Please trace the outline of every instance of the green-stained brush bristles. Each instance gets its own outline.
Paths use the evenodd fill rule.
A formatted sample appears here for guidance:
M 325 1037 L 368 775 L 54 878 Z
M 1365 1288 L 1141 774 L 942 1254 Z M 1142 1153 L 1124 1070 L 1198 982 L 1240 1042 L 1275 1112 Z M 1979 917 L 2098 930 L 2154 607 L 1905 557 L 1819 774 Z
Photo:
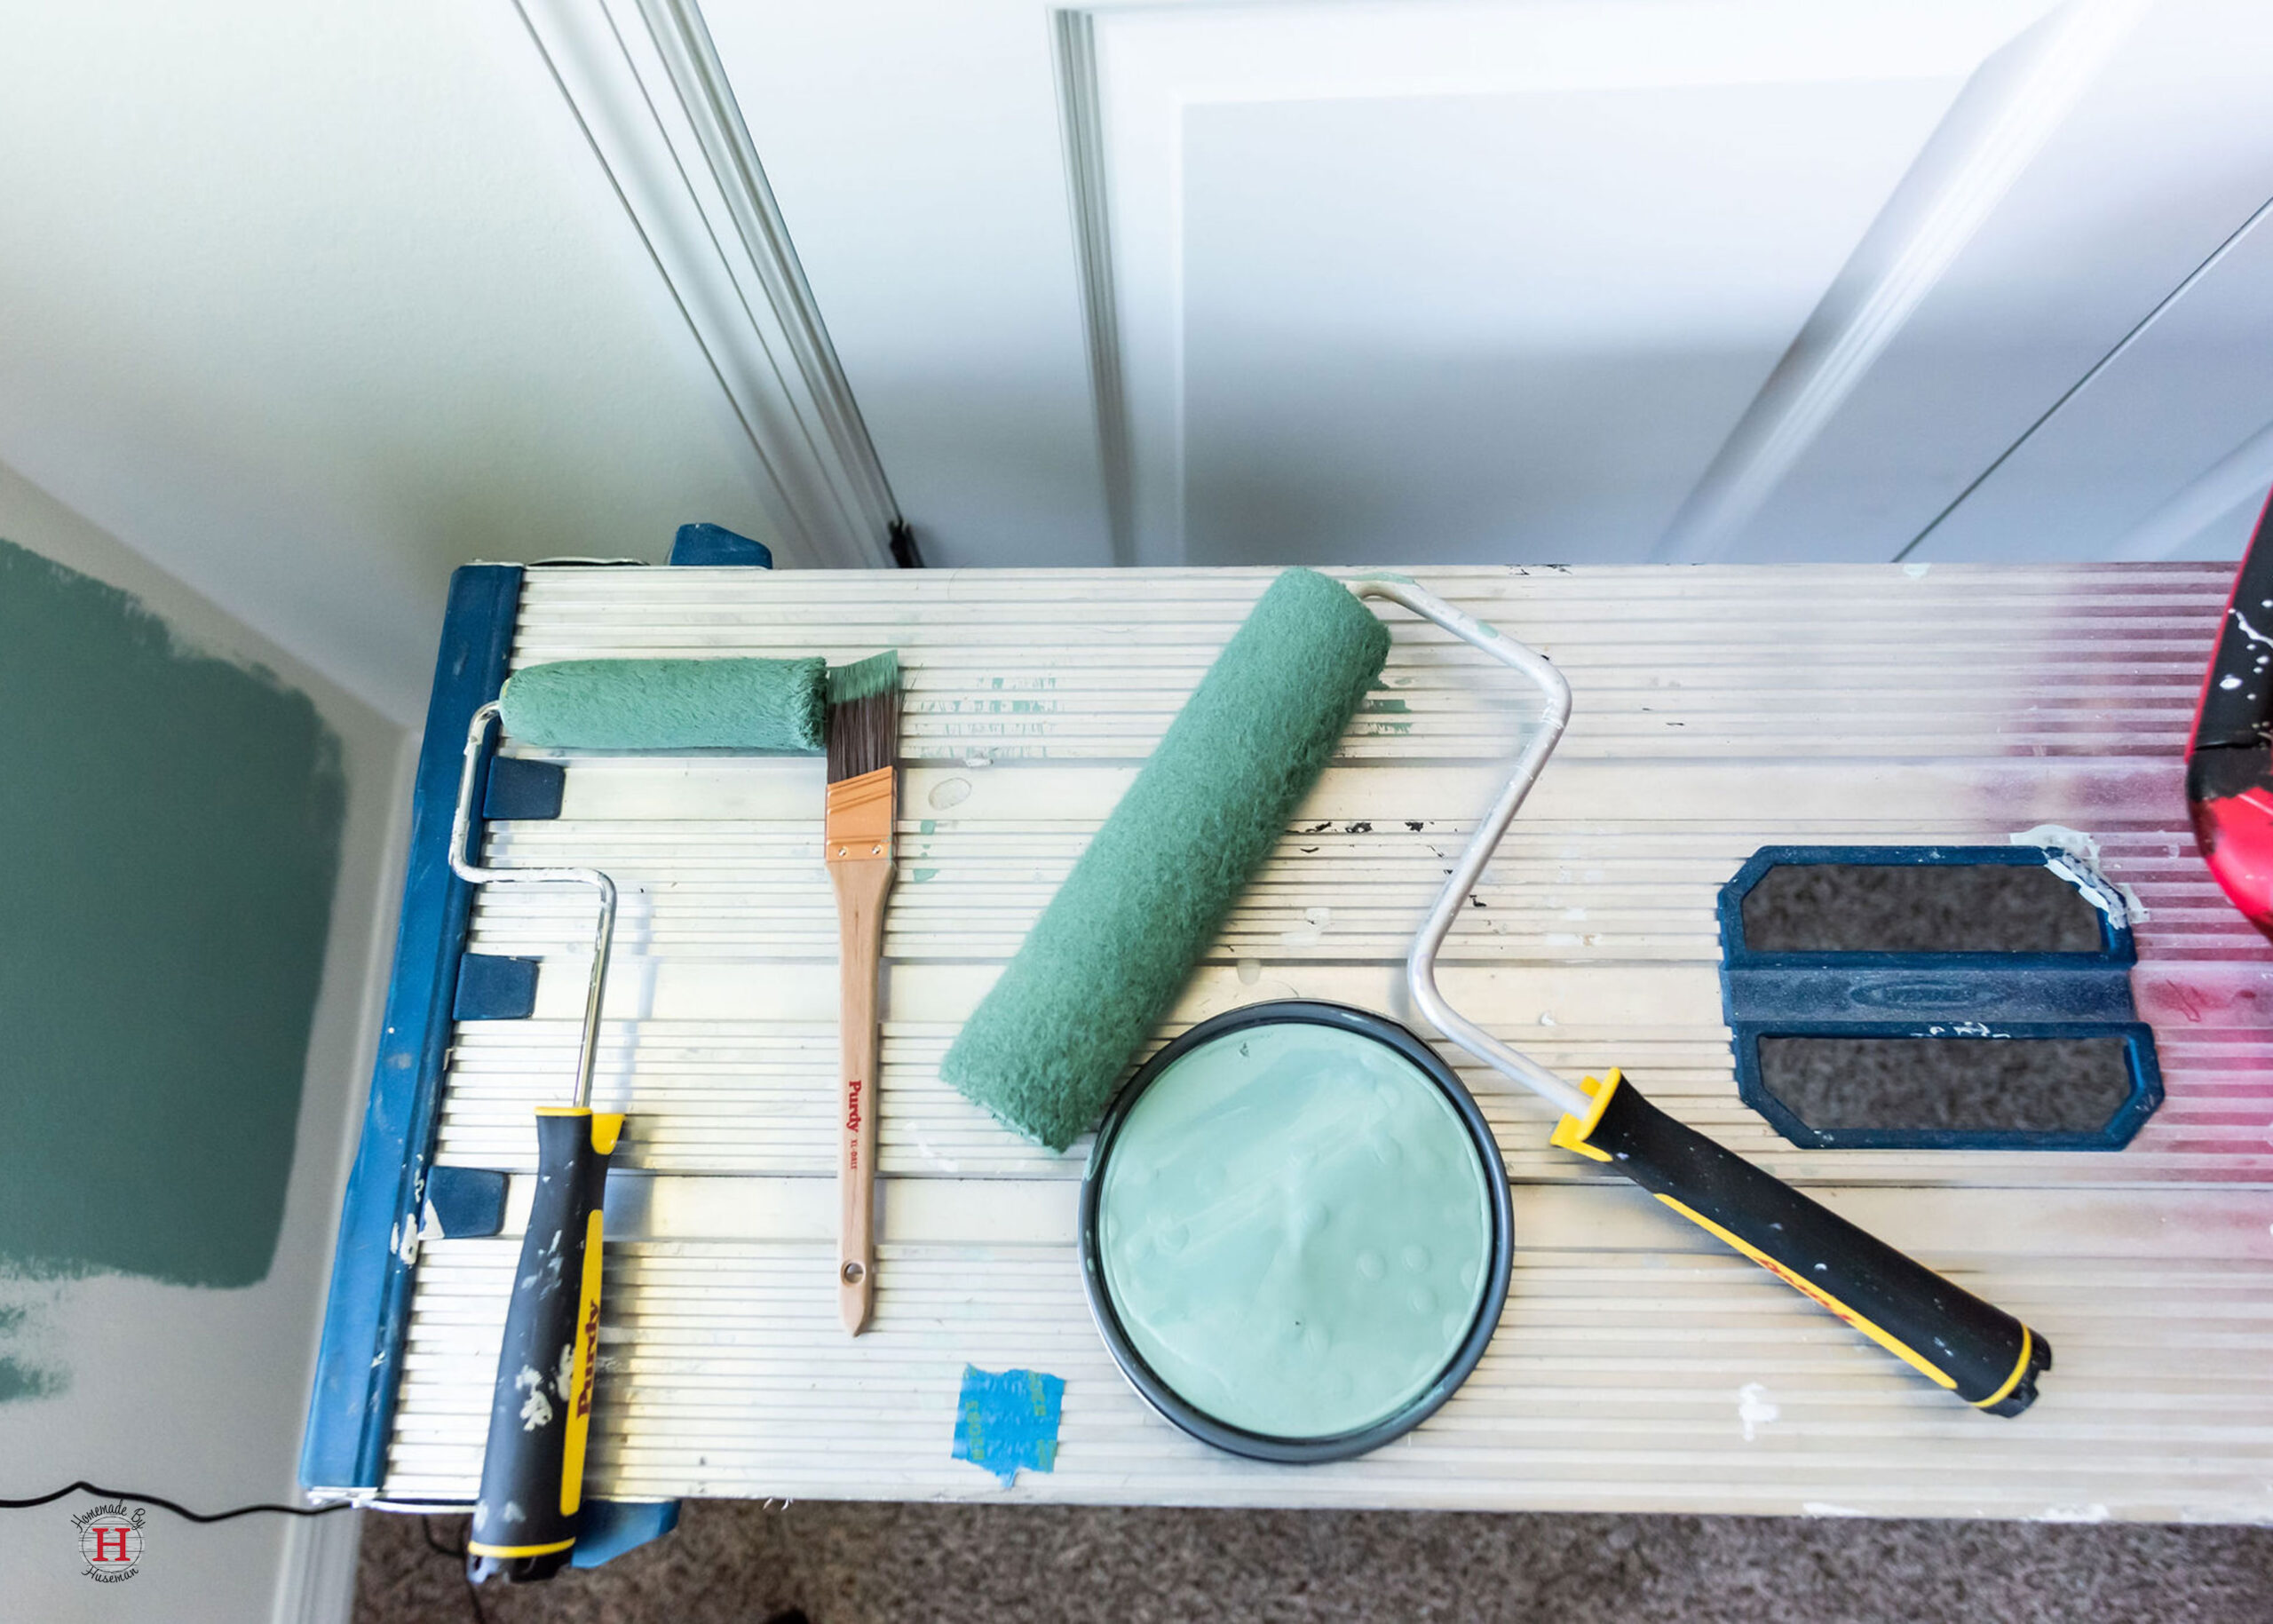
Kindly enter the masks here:
M 527 667 L 511 676 L 500 698 L 507 733 L 527 744 L 600 750 L 733 749 L 810 753 L 824 745 L 824 660 L 810 657 L 791 659 L 577 660 Z
M 1156 1029 L 1233 902 L 1325 767 L 1348 720 L 1381 671 L 1390 642 L 1385 626 L 1343 586 L 1299 568 L 1279 575 L 1217 659 L 943 1060 L 944 1079 L 1012 1128 L 1057 1150 L 1093 1126 L 1138 1047 Z
M 833 783 L 895 764 L 899 706 L 899 666 L 896 651 L 886 652 L 844 666 L 831 668 L 827 672 L 827 729 L 828 780 Z

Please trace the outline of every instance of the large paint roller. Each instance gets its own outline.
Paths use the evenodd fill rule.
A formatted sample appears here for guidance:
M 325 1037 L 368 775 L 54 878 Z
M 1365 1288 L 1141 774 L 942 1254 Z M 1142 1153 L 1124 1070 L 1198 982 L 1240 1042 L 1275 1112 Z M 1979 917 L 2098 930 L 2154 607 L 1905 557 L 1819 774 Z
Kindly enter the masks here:
M 1566 682 L 1542 655 L 1458 612 L 1408 581 L 1361 579 L 1347 588 L 1314 572 L 1290 569 L 1277 579 L 1224 649 L 948 1052 L 941 1070 L 952 1085 L 1021 1134 L 1061 1151 L 1096 1123 L 1138 1048 L 1156 1028 L 1241 889 L 1287 827 L 1387 657 L 1389 632 L 1358 598 L 1389 598 L 1515 669 L 1541 689 L 1547 701 L 1510 777 L 1416 936 L 1406 968 L 1414 1008 L 1461 1050 L 1563 1110 L 1551 1142 L 1620 1174 L 1968 1403 L 2003 1416 L 2025 1409 L 2051 1359 L 2049 1345 L 2024 1326 L 1657 1109 L 1618 1069 L 1577 1086 L 1500 1042 L 1446 1003 L 1434 982 L 1435 955 L 1560 735 L 1571 705 Z

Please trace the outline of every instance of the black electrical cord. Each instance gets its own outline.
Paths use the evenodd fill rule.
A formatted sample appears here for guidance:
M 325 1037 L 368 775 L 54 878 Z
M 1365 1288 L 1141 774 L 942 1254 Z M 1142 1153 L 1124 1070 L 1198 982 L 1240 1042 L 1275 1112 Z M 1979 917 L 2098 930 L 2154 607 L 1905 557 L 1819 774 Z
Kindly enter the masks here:
M 80 1480 L 40 1496 L 20 1499 L 0 1498 L 0 1509 L 25 1509 L 47 1505 L 82 1491 L 98 1500 L 129 1501 L 162 1509 L 194 1524 L 211 1525 L 253 1514 L 270 1513 L 305 1517 L 320 1517 L 351 1509 L 351 1502 L 342 1501 L 319 1507 L 301 1507 L 273 1503 L 249 1504 L 218 1512 L 201 1513 L 162 1496 L 109 1488 Z M 421 1516 L 424 1541 L 434 1553 L 454 1560 L 463 1576 L 467 1554 L 463 1542 L 455 1549 L 436 1539 L 432 1517 Z M 468 1575 L 464 1590 L 475 1624 L 489 1624 L 478 1592 Z
M 345 1501 L 318 1507 L 302 1507 L 272 1503 L 249 1504 L 215 1513 L 200 1513 L 161 1496 L 107 1488 L 80 1480 L 43 1495 L 28 1499 L 0 1499 L 0 1509 L 30 1509 L 46 1505 L 81 1491 L 102 1500 L 131 1501 L 158 1507 L 195 1524 L 214 1524 L 256 1513 L 272 1513 L 305 1517 L 323 1516 L 351 1508 Z
M 477 1588 L 466 1566 L 471 1531 L 471 1518 L 467 1524 L 464 1537 L 455 1549 L 437 1539 L 432 1516 L 421 1516 L 421 1521 L 425 1544 L 435 1553 L 454 1561 L 461 1576 L 465 1580 L 464 1588 L 468 1604 L 476 1624 L 489 1624 Z

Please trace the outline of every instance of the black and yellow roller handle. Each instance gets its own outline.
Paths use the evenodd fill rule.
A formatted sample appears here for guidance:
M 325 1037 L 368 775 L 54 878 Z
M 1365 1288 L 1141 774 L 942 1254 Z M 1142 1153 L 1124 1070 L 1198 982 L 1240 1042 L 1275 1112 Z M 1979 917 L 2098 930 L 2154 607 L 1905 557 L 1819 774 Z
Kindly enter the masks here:
M 1965 1290 L 1656 1108 L 1613 1069 L 1605 1081 L 1586 1081 L 1592 1105 L 1585 1117 L 1563 1116 L 1552 1137 L 1553 1144 L 1611 1165 L 1667 1205 L 1813 1300 L 1946 1390 L 1991 1414 L 2016 1416 L 2036 1399 L 2038 1377 L 2053 1365 L 2050 1344 L 2018 1319 Z
M 479 1493 L 468 1542 L 469 1563 L 482 1575 L 501 1571 L 515 1581 L 546 1579 L 568 1561 L 580 1529 L 584 1463 L 594 1385 L 602 1264 L 603 1194 L 609 1161 L 624 1118 L 579 1107 L 540 1107 L 536 1113 L 539 1159 L 536 1189 L 512 1287 L 497 1372 Z

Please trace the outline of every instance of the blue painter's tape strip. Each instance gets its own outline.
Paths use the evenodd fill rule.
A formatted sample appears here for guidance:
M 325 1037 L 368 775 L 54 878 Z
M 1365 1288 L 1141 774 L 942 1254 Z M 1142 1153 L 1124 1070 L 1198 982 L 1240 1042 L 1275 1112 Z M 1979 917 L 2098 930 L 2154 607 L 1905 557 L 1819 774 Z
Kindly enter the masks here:
M 566 766 L 557 762 L 500 756 L 492 759 L 482 804 L 482 815 L 486 820 L 556 820 L 561 814 L 565 789 Z
M 683 524 L 676 534 L 668 564 L 676 566 L 743 566 L 772 568 L 772 558 L 770 550 L 762 543 L 712 523 Z
M 454 1018 L 460 1021 L 525 1019 L 533 1015 L 541 960 L 535 958 L 467 954 L 461 960 L 453 1008 Z
M 452 1011 L 472 892 L 447 867 L 447 846 L 465 737 L 473 710 L 497 696 L 505 672 L 524 572 L 516 566 L 468 566 L 454 574 L 415 784 L 409 850 L 392 974 L 365 1120 L 345 1200 L 299 1474 L 305 1488 L 368 1488 L 381 1484 L 409 1306 L 417 1230 L 438 1121 Z
M 508 1175 L 500 1170 L 447 1165 L 430 1168 L 426 1182 L 422 1219 L 431 1216 L 433 1227 L 447 1239 L 479 1238 L 497 1234 L 502 1229 L 508 1186 Z
M 1025 1369 L 992 1373 L 967 1364 L 963 1371 L 951 1457 L 976 1464 L 993 1474 L 1008 1488 L 1020 1468 L 1043 1472 L 1054 1471 L 1065 1382 L 1059 1377 Z
M 572 1566 L 582 1569 L 595 1568 L 626 1552 L 671 1533 L 678 1524 L 682 1501 L 622 1501 L 592 1500 L 585 1501 L 576 1545 L 570 1559 Z

